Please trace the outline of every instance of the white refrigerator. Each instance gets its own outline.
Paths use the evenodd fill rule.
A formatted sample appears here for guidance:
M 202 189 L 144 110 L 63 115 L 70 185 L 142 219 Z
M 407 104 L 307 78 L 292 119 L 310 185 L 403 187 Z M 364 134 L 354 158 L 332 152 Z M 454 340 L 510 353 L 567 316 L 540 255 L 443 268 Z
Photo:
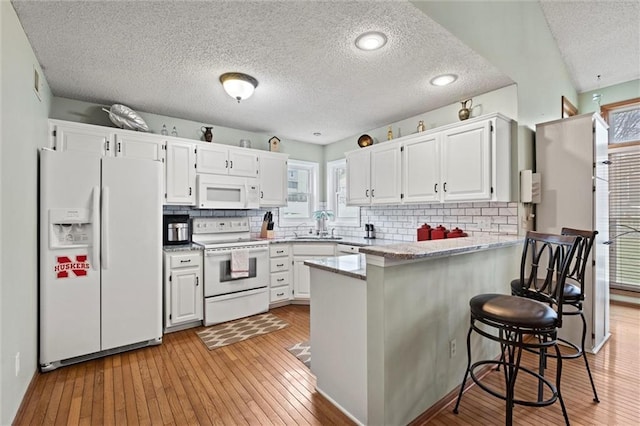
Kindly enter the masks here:
M 104 157 L 82 152 L 59 152 L 43 149 L 40 153 L 40 252 L 39 308 L 40 366 L 42 371 L 52 370 L 60 366 L 138 347 L 162 343 L 162 281 L 161 202 L 162 164 L 155 161 L 124 158 Z
M 592 248 L 591 259 L 585 270 L 585 298 L 583 309 L 587 325 L 585 351 L 596 353 L 610 337 L 609 322 L 609 248 L 608 151 L 608 126 L 598 114 L 585 114 L 536 125 L 536 171 L 541 174 L 541 203 L 536 206 L 536 231 L 560 234 L 562 227 L 598 231 Z M 561 337 L 578 345 L 581 341 L 582 323 L 579 316 L 563 316 L 563 325 L 559 333 Z

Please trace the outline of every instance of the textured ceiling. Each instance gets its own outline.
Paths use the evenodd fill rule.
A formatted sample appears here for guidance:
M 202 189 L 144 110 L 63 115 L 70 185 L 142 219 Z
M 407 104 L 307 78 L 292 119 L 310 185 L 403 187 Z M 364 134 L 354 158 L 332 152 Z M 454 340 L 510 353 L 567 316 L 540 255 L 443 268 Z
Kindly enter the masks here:
M 14 6 L 54 95 L 103 104 L 122 103 L 136 110 L 222 126 L 277 135 L 282 138 L 325 144 L 511 84 L 510 79 L 406 0 L 376 1 L 39 1 L 12 0 Z M 579 92 L 596 87 L 595 74 L 602 74 L 601 87 L 638 78 L 638 1 L 568 2 L 542 0 L 542 7 Z M 238 104 L 224 92 L 218 78 L 223 72 L 240 71 L 254 76 L 260 83 L 253 97 Z M 377 52 L 364 52 L 356 49 L 353 42 L 360 33 L 371 30 L 383 31 L 388 37 L 388 44 Z M 431 86 L 428 81 L 438 74 L 454 72 L 460 76 L 458 82 L 443 88 Z M 620 30 L 627 40 L 623 47 L 618 40 Z
M 542 9 L 551 31 L 558 45 L 574 84 L 579 93 L 633 80 L 640 79 L 640 0 L 573 1 L 541 0 Z M 601 76 L 599 81 L 597 75 Z
M 136 110 L 251 131 L 274 134 L 285 138 L 316 143 L 328 143 L 510 84 L 511 80 L 407 1 L 358 2 L 258 1 L 152 2 L 132 1 L 17 1 L 13 3 L 54 95 L 103 104 L 122 103 Z M 221 74 L 230 71 L 244 72 L 257 78 L 259 85 L 253 96 L 239 104 L 224 92 L 218 79 Z M 388 36 L 388 43 L 383 49 L 373 52 L 359 51 L 354 44 L 355 37 L 368 30 L 380 30 Z M 461 76 L 456 83 L 446 88 L 433 87 L 428 82 L 436 75 L 451 72 Z

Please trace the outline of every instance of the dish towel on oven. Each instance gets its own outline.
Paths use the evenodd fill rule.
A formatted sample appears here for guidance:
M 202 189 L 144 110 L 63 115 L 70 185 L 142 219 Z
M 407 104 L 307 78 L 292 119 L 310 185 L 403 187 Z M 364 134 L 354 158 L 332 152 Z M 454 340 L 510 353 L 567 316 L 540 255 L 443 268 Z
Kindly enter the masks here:
M 249 254 L 248 250 L 231 250 L 231 278 L 234 279 L 248 277 L 249 275 Z

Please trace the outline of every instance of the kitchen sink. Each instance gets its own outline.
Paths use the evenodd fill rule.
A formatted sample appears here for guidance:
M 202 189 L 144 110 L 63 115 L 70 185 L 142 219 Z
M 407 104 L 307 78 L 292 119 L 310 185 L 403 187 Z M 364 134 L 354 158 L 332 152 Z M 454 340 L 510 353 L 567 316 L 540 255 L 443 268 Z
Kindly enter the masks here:
M 306 236 L 298 236 L 294 237 L 294 239 L 299 240 L 339 240 L 343 238 L 338 236 L 337 237 L 327 236 L 308 235 Z

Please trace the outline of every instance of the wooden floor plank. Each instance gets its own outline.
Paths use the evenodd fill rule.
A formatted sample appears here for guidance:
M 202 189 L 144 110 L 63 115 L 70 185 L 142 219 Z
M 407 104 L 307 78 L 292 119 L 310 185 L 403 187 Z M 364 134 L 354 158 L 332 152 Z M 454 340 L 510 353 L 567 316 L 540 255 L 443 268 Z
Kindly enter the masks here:
M 284 329 L 215 350 L 209 351 L 195 334 L 197 328 L 164 335 L 163 344 L 66 367 L 47 373 L 37 373 L 15 421 L 14 425 L 47 424 L 115 425 L 121 424 L 210 425 L 330 425 L 353 424 L 348 418 L 315 390 L 315 376 L 285 349 L 309 338 L 309 307 L 292 305 L 270 311 L 290 324 Z M 611 311 L 612 338 L 597 355 L 588 355 L 601 403 L 593 403 L 591 389 L 582 360 L 565 361 L 563 365 L 562 390 L 572 425 L 608 424 L 635 425 L 639 418 L 640 369 L 637 359 L 640 348 L 640 308 L 612 304 Z M 458 416 L 452 413 L 453 402 L 430 419 L 412 422 L 413 425 L 471 425 L 504 424 L 504 402 L 487 394 L 474 385 L 464 395 Z M 520 426 L 556 425 L 564 423 L 559 404 L 543 408 L 514 406 L 514 424 Z M 536 396 L 524 378 L 518 390 L 521 397 Z M 489 374 L 483 381 L 501 387 L 501 374 Z M 555 377 L 555 361 L 551 359 L 545 374 L 551 378 Z M 534 355 L 524 354 L 523 363 L 536 367 Z

